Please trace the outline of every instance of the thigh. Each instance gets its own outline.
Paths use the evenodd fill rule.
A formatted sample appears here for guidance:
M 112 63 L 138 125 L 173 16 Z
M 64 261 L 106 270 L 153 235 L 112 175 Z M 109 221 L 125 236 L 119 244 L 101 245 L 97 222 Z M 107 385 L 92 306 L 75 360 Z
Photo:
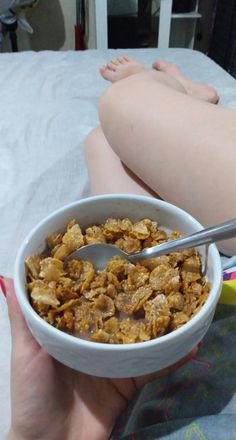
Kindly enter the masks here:
M 111 86 L 102 98 L 100 104 L 100 114 L 101 124 L 105 135 L 110 145 L 123 162 L 141 179 L 164 199 L 185 209 L 207 226 L 236 216 L 236 199 L 235 195 L 236 181 L 235 165 L 236 153 L 236 112 L 192 98 L 157 82 L 142 80 L 136 74 L 135 78 L 130 77 Z M 233 253 L 236 249 L 236 240 L 226 247 Z
M 153 192 L 134 174 L 123 164 L 115 152 L 111 148 L 106 139 L 100 127 L 99 127 L 91 131 L 86 139 L 84 147 L 90 184 L 90 191 L 92 195 L 111 193 L 127 193 L 151 196 L 159 197 Z

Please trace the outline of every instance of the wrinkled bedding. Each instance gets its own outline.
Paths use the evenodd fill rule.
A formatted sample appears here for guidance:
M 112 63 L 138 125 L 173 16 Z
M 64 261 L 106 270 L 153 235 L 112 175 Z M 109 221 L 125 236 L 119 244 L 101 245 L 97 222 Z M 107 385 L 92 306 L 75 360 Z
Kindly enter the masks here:
M 1 236 L 0 257 L 0 273 L 7 276 L 13 276 L 14 259 L 21 241 L 35 224 L 55 209 L 89 194 L 89 183 L 83 153 L 83 143 L 90 130 L 98 125 L 97 105 L 99 97 L 109 84 L 98 73 L 98 68 L 111 58 L 124 53 L 135 57 L 149 67 L 153 60 L 163 58 L 178 65 L 186 75 L 193 79 L 212 84 L 218 90 L 221 105 L 236 109 L 236 81 L 220 67 L 202 53 L 187 49 L 171 49 L 165 50 L 149 49 L 92 51 L 80 52 L 24 52 L 16 54 L 0 54 L 1 109 L 0 124 L 0 232 Z M 0 359 L 0 435 L 2 439 L 7 430 L 10 418 L 9 403 L 9 373 L 10 339 L 9 326 L 4 298 L 0 295 L 0 340 L 1 344 Z

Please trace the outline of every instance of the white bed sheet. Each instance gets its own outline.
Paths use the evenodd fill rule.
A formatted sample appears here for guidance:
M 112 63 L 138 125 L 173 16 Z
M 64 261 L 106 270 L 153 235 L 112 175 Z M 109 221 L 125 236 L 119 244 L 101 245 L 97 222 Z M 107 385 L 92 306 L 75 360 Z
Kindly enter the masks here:
M 187 76 L 193 79 L 214 85 L 220 96 L 220 104 L 236 109 L 236 81 L 220 67 L 201 53 L 186 49 L 171 49 L 165 50 L 149 49 L 109 50 L 103 51 L 93 50 L 81 52 L 26 52 L 15 54 L 0 54 L 1 111 L 0 120 L 0 235 L 1 240 L 0 253 L 0 274 L 12 276 L 15 256 L 19 246 L 24 237 L 34 225 L 49 213 L 67 203 L 88 195 L 89 186 L 82 146 L 85 138 L 91 129 L 98 125 L 97 107 L 98 99 L 108 84 L 98 73 L 99 67 L 115 56 L 125 53 L 134 57 L 150 67 L 153 60 L 162 58 L 177 64 Z M 4 438 L 10 422 L 9 397 L 9 375 L 10 337 L 8 317 L 4 298 L 0 294 L 0 439 Z

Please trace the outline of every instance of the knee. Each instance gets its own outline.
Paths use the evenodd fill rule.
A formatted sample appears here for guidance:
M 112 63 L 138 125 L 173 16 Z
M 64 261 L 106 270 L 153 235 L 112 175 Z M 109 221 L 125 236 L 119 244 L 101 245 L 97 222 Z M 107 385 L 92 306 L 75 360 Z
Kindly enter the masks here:
M 98 112 L 101 125 L 103 126 L 104 121 L 106 121 L 107 117 L 107 116 L 112 109 L 111 110 L 112 105 L 115 101 L 114 92 L 114 88 L 112 84 L 105 92 L 104 92 L 100 98 L 98 108 Z
M 94 158 L 98 148 L 98 142 L 102 134 L 102 131 L 100 127 L 96 127 L 98 128 L 94 128 L 87 136 L 84 143 L 84 151 L 85 157 L 87 162 L 89 162 L 92 157 L 94 161 Z
M 127 90 L 127 78 L 126 78 L 112 84 L 103 94 L 100 99 L 98 109 L 99 117 L 102 129 L 105 134 L 110 132 L 113 128 L 114 123 L 116 126 L 117 120 L 118 122 L 117 116 L 119 116 L 119 120 L 122 119 L 122 115 L 124 110 L 124 96 L 128 96 L 127 95 L 131 89 Z

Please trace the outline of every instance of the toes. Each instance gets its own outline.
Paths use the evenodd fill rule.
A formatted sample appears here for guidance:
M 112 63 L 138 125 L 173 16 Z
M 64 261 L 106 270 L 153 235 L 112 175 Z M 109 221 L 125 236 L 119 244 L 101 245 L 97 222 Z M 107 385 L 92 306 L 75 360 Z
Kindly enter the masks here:
M 114 58 L 109 61 L 106 65 L 106 69 L 107 68 L 112 71 L 116 71 L 119 66 L 122 65 L 127 64 L 131 63 L 130 64 L 134 63 L 137 64 L 137 61 L 136 61 L 128 56 L 123 56 L 115 58 Z M 104 67 L 103 65 L 102 67 Z
M 110 63 L 115 66 L 118 66 L 120 63 L 118 58 L 116 58 L 111 60 L 110 59 Z
M 128 63 L 131 62 L 135 61 L 130 58 L 131 57 L 126 56 L 123 56 L 119 57 L 115 59 L 111 60 L 118 65 L 119 63 L 122 64 Z
M 160 63 L 162 63 L 158 60 L 154 61 L 152 64 L 152 68 L 154 68 L 156 70 L 160 70 Z
M 125 57 L 120 57 L 119 56 L 118 61 L 120 64 L 124 64 L 126 61 Z
M 100 69 L 100 73 L 102 77 L 112 82 L 114 82 L 127 77 L 136 73 L 145 68 L 142 64 L 128 56 L 119 56 L 121 57 L 114 58 L 110 60 L 107 64 L 102 66 Z
M 119 62 L 114 62 L 114 60 L 112 60 L 107 63 L 107 68 L 113 71 L 115 71 L 119 64 Z
M 153 62 L 152 67 L 156 70 L 165 71 L 168 67 L 169 65 L 170 64 L 162 60 L 155 60 L 157 61 Z
M 100 67 L 99 70 L 100 73 L 103 77 L 106 69 L 106 66 L 104 65 Z
M 213 104 L 217 104 L 219 101 L 219 96 L 216 90 L 210 86 L 208 86 L 208 91 L 207 89 L 208 97 L 208 101 Z
M 103 66 L 99 69 L 100 73 L 103 78 L 112 82 L 114 81 L 114 76 L 116 73 L 115 71 L 108 68 L 106 64 L 105 66 Z
M 121 56 L 123 57 L 118 57 L 110 60 L 105 66 L 102 66 L 103 71 L 104 73 L 104 68 L 105 68 L 111 71 L 116 72 L 120 65 L 128 64 L 128 63 L 132 62 L 132 59 L 127 56 Z
M 125 56 L 121 56 L 111 60 L 110 60 L 109 64 L 110 63 L 114 66 L 119 66 L 119 64 L 124 64 L 132 61 L 131 60 L 129 57 Z
M 115 58 L 111 60 L 112 63 L 116 65 L 119 65 L 119 59 L 117 58 Z
M 135 60 L 128 56 L 123 56 L 124 63 L 125 62 L 129 62 L 127 63 L 131 62 L 134 62 Z

